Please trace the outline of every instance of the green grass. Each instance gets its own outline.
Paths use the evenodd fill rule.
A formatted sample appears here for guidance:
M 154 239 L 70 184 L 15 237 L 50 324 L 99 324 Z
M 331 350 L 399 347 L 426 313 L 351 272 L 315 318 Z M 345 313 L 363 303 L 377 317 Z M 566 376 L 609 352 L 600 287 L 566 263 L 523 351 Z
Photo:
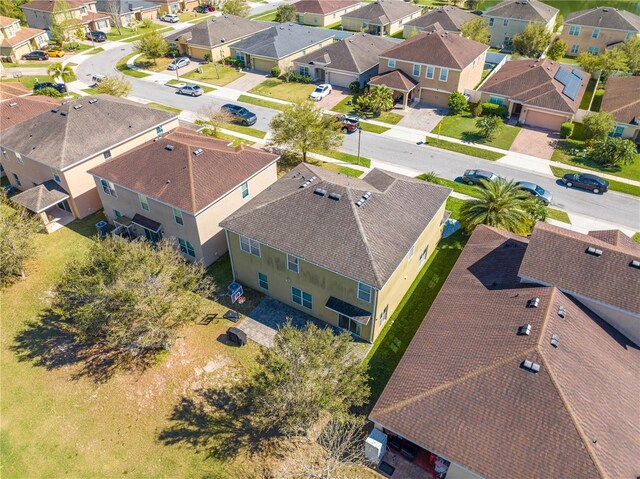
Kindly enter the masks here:
M 243 72 L 237 70 L 236 68 L 224 65 L 210 63 L 199 67 L 202 69 L 202 73 L 198 73 L 195 69 L 183 75 L 182 78 L 186 78 L 212 84 L 219 86 L 224 86 L 233 81 L 243 76 Z M 216 65 L 217 67 L 217 74 L 216 71 Z
M 432 133 L 459 139 L 467 142 L 481 144 L 507 150 L 510 148 L 521 128 L 507 125 L 503 125 L 502 131 L 490 140 L 481 137 L 475 124 L 477 119 L 466 115 L 458 115 L 454 116 L 448 116 L 442 119 L 440 123 L 432 131 Z
M 640 187 L 626 183 L 608 179 L 609 185 L 609 190 L 615 191 L 623 193 L 634 196 L 640 196 Z M 568 169 L 551 166 L 551 169 L 554 175 L 559 178 L 563 177 L 566 173 L 578 173 L 574 170 Z
M 200 132 L 207 135 L 230 142 L 230 146 L 234 147 L 240 145 L 253 145 L 254 142 L 228 134 L 217 131 L 214 135 L 212 130 L 208 128 L 203 128 Z
M 570 218 L 569 218 L 568 214 L 564 211 L 553 208 L 547 208 L 548 218 L 551 219 L 569 224 L 571 224 Z
M 579 107 L 581 109 L 588 110 L 591 100 L 593 96 L 597 80 L 596 78 L 591 78 L 589 81 L 583 97 Z
M 445 208 L 451 213 L 450 218 L 454 219 L 459 220 L 460 216 L 460 211 L 463 204 L 464 206 L 465 200 L 453 197 L 449 197 L 446 203 Z
M 276 17 L 276 11 L 275 9 L 273 10 L 249 17 L 250 19 L 259 20 L 267 22 L 274 22 Z
M 636 243 L 640 244 L 640 233 L 635 233 L 632 238 Z
M 66 43 L 64 47 L 65 52 L 72 55 L 73 54 L 80 53 L 88 50 L 94 47 L 90 44 L 92 43 L 86 44 L 78 42 L 74 42 L 70 45 Z M 70 46 L 74 47 L 73 48 L 68 50 L 66 49 L 71 47 Z
M 371 406 L 375 403 L 416 332 L 459 256 L 468 238 L 463 232 L 458 232 L 441 242 L 431 256 L 422 270 L 409 289 L 398 307 L 379 336 L 365 359 L 365 364 L 369 365 L 369 370 L 371 393 Z
M 248 91 L 254 94 L 292 102 L 297 102 L 307 100 L 315 88 L 315 85 L 311 84 L 307 84 L 290 82 L 285 82 L 279 79 L 273 78 L 267 80 Z
M 351 154 L 333 150 L 318 152 L 316 153 L 345 162 L 350 163 L 356 165 L 358 164 L 358 159 L 357 155 L 353 155 Z M 369 168 L 371 165 L 371 160 L 367 158 L 361 156 L 359 161 L 359 165 Z
M 264 139 L 267 133 L 261 130 L 241 125 L 234 123 L 228 123 L 221 128 L 239 133 L 240 133 L 262 139 Z
M 118 29 L 113 26 L 111 31 L 107 33 L 107 39 L 114 41 L 122 41 L 133 37 L 137 37 L 145 34 L 155 30 L 159 31 L 167 28 L 162 25 L 153 23 L 148 27 L 139 26 L 136 30 L 126 27 L 121 27 L 121 34 L 118 33 Z
M 601 105 L 605 90 L 599 88 L 595 93 L 592 105 L 591 106 L 590 111 L 597 112 L 599 112 L 601 108 Z
M 181 79 L 181 80 L 172 79 L 164 84 L 168 86 L 189 83 Z M 209 93 L 210 92 L 215 91 L 215 88 L 202 85 L 197 85 L 202 88 L 205 93 Z
M 562 63 L 572 65 L 578 65 L 577 58 L 578 57 L 568 57 L 566 56 L 559 60 L 559 63 Z
M 498 160 L 506 155 L 499 153 L 464 144 L 461 144 L 440 139 L 427 138 L 428 142 L 427 145 L 430 146 L 456 152 L 492 161 Z
M 3 82 L 18 82 L 23 85 L 26 89 L 32 90 L 36 82 L 36 77 L 40 82 L 45 81 L 51 81 L 50 77 L 46 75 L 32 76 L 23 75 L 23 76 L 15 78 L 2 78 L 0 81 Z
M 137 53 L 133 53 L 121 58 L 116 64 L 116 69 L 123 74 L 134 77 L 139 78 L 143 78 L 151 75 L 150 74 L 132 69 L 127 65 L 127 61 Z
M 346 97 L 331 109 L 340 113 L 357 115 L 364 119 L 370 120 L 374 120 L 394 125 L 404 118 L 399 114 L 391 112 L 382 112 L 378 115 L 375 115 L 370 112 L 361 112 L 354 109 L 354 97 L 350 95 Z
M 479 186 L 470 185 L 443 178 L 437 178 L 437 181 L 432 181 L 436 184 L 442 185 L 450 188 L 457 193 L 458 193 L 473 197 L 479 197 Z M 415 177 L 428 182 L 426 173 L 419 175 Z
M 401 30 L 397 32 L 392 35 L 388 36 L 391 38 L 402 39 L 403 37 L 403 29 L 401 29 Z
M 237 101 L 241 102 L 267 108 L 274 109 L 282 111 L 286 109 L 288 105 L 284 104 L 261 99 L 246 95 L 240 95 Z
M 383 133 L 389 130 L 390 128 L 385 127 L 361 121 L 360 126 L 362 130 L 367 132 L 379 134 Z
M 104 52 L 104 48 L 101 47 L 97 47 L 97 48 L 90 50 L 85 53 L 85 55 L 93 55 L 99 53 Z
M 233 281 L 233 273 L 229 254 L 226 253 L 206 269 L 206 274 L 211 277 L 218 288 L 224 288 Z
M 182 112 L 182 110 L 180 109 L 165 105 L 153 102 L 151 102 L 146 105 L 161 109 L 178 114 Z
M 352 168 L 343 166 L 332 163 L 320 161 L 314 161 L 313 164 L 316 164 L 322 167 L 345 175 L 353 177 L 358 177 L 365 173 L 361 170 L 359 170 Z
M 90 95 L 96 95 L 100 94 L 100 93 L 97 89 L 89 87 L 81 90 L 82 91 Z
M 134 35 L 123 39 L 122 42 L 131 43 L 139 40 L 139 36 L 147 32 L 144 32 L 137 35 Z M 174 29 L 171 27 L 165 27 L 159 26 L 159 28 L 155 29 L 156 32 L 161 33 L 165 33 Z
M 22 60 L 18 63 L 1 62 L 4 69 L 21 68 L 46 68 L 51 65 L 54 60 L 63 60 L 60 58 L 55 58 L 51 57 L 50 59 L 51 61 Z

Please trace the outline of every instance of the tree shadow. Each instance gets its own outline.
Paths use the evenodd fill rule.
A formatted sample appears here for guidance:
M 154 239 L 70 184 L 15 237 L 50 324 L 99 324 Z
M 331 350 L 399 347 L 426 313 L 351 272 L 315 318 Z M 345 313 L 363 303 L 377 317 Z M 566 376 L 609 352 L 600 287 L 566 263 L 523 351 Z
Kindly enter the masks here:
M 42 312 L 37 320 L 27 323 L 26 327 L 17 334 L 13 344 L 10 348 L 21 362 L 31 362 L 35 365 L 50 370 L 71 366 L 79 366 L 78 370 L 71 375 L 72 379 L 89 378 L 97 383 L 103 383 L 107 381 L 118 371 L 142 371 L 153 363 L 153 352 L 135 356 L 129 352 L 119 348 L 113 348 L 98 344 L 82 342 L 70 327 L 68 323 L 63 320 L 51 310 L 47 309 Z
M 462 135 L 462 141 L 469 143 L 478 143 L 482 144 L 486 143 L 486 139 L 481 136 L 478 132 L 470 131 L 464 131 L 466 132 L 462 132 L 461 137 Z

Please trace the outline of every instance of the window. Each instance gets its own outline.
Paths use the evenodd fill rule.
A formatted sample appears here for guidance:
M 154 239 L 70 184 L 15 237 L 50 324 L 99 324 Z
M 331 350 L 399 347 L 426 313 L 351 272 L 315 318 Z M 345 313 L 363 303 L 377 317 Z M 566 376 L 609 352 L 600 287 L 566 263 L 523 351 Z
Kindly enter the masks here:
M 17 152 L 15 152 L 15 156 L 18 162 L 22 164 L 24 164 L 22 158 L 21 154 Z
M 580 33 L 580 26 L 572 25 L 571 27 L 570 25 L 569 34 L 571 36 L 578 36 Z
M 310 76 L 309 72 L 309 68 L 306 66 L 301 66 L 300 69 L 300 75 L 305 76 L 303 77 L 308 77 Z
M 268 290 L 268 279 L 267 275 L 259 272 L 258 275 L 258 281 L 259 287 L 265 290 Z
M 316 16 L 313 17 L 314 24 L 318 24 L 318 17 Z
M 434 78 L 434 74 L 435 68 L 432 66 L 427 66 L 426 71 L 426 78 L 428 79 L 432 79 Z
M 249 196 L 249 191 L 248 182 L 244 182 L 241 186 L 242 196 L 243 199 Z
M 410 249 L 408 255 L 408 259 L 411 259 L 413 257 L 415 249 L 415 244 L 413 244 Z
M 446 82 L 448 78 L 448 69 L 442 68 L 440 69 L 440 73 L 439 80 L 445 82 Z
M 371 302 L 372 291 L 371 287 L 367 285 L 362 283 L 358 283 L 358 299 L 359 299 L 366 302 Z
M 421 73 L 421 65 L 417 64 L 414 64 L 413 67 L 413 76 L 415 76 L 419 77 Z
M 508 26 L 508 19 L 504 19 L 503 22 L 503 26 Z
M 114 215 L 116 220 L 121 218 L 122 215 L 120 211 L 115 209 L 114 210 Z
M 103 153 L 103 155 L 105 160 L 108 160 L 112 158 L 112 155 L 110 150 L 108 150 Z
M 624 127 L 622 126 L 616 125 L 614 129 L 611 133 L 610 136 L 613 137 L 621 137 L 624 130 Z
M 594 29 L 591 36 L 593 37 L 591 38 L 597 38 L 599 37 L 600 29 L 598 28 L 594 28 Z
M 59 184 L 61 183 L 61 178 L 58 171 L 54 169 L 51 169 L 52 175 L 55 182 Z
M 630 40 L 633 37 L 634 33 L 635 32 L 631 32 L 631 31 L 627 33 L 625 40 L 626 41 Z
M 18 176 L 14 173 L 13 172 L 14 181 L 15 181 L 17 186 L 21 187 L 22 185 Z
M 297 288 L 293 287 L 291 288 L 292 302 L 293 302 L 304 307 L 308 309 L 312 309 L 312 295 Z
M 246 252 L 252 255 L 260 257 L 261 256 L 260 245 L 259 241 L 254 240 L 242 235 L 241 234 L 239 238 L 240 242 L 240 246 L 241 250 Z
M 588 50 L 589 53 L 593 55 L 598 55 L 599 51 L 599 47 L 589 47 Z
M 388 62 L 388 67 L 391 68 L 395 68 L 396 66 L 396 60 L 392 59 L 389 59 Z
M 140 203 L 142 209 L 146 211 L 149 211 L 149 206 L 147 197 L 144 195 L 138 194 Z
M 184 223 L 182 215 L 182 211 L 178 209 L 174 208 L 173 209 L 174 219 L 176 223 L 180 225 L 184 225 Z
M 491 96 L 489 99 L 489 103 L 500 105 L 502 105 L 504 104 L 504 100 L 503 98 Z
M 356 335 L 360 337 L 361 329 L 361 325 L 357 322 L 345 315 L 339 314 L 338 323 L 339 327 Z
M 489 20 L 489 26 L 493 26 L 494 24 L 495 19 L 492 17 L 490 17 Z
M 8 155 L 6 150 L 2 150 L 2 156 L 5 161 L 8 161 L 9 160 Z
M 100 182 L 104 193 L 110 196 L 116 197 L 117 199 L 117 195 L 114 188 L 114 185 L 108 181 L 104 179 L 101 179 Z
M 427 258 L 428 250 L 428 246 L 424 248 L 420 256 L 420 259 L 419 264 L 422 265 L 426 259 Z
M 385 323 L 383 322 L 386 322 L 388 314 L 388 305 L 386 305 L 380 316 L 380 323 L 381 325 Z
M 287 269 L 293 272 L 298 273 L 299 273 L 299 258 L 296 257 L 291 255 L 287 254 Z
M 182 253 L 194 258 L 195 258 L 195 250 L 192 244 L 188 241 L 178 238 L 178 242 L 180 249 Z
M 579 44 L 575 44 L 573 45 L 572 46 L 570 52 L 573 54 L 577 54 L 579 50 Z

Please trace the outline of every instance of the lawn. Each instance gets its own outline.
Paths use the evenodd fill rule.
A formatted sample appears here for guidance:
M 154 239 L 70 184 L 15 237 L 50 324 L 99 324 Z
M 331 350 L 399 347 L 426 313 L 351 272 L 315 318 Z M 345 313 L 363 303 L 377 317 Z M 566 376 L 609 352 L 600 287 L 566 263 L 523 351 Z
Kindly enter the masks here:
M 248 17 L 254 20 L 258 20 L 268 22 L 274 22 L 275 20 L 276 15 L 276 11 L 275 9 L 267 12 L 252 16 Z
M 578 65 L 577 58 L 578 57 L 568 57 L 566 56 L 559 60 L 559 63 L 567 64 L 572 65 Z
M 90 50 L 85 53 L 85 55 L 93 55 L 99 53 L 104 52 L 104 48 L 101 47 L 97 47 L 97 48 Z
M 26 60 L 22 60 L 18 63 L 2 62 L 2 67 L 6 69 L 19 68 L 48 68 L 52 63 L 52 61 L 46 61 Z M 59 59 L 57 58 L 50 58 L 54 61 Z
M 140 26 L 135 29 L 133 29 L 126 27 L 120 27 L 121 33 L 118 33 L 118 29 L 116 27 L 112 27 L 111 31 L 107 32 L 107 39 L 114 41 L 120 41 L 134 37 L 140 36 L 155 30 L 159 30 L 165 28 L 164 26 L 157 24 L 153 23 L 148 27 Z
M 91 87 L 80 90 L 90 95 L 97 95 L 101 93 L 96 89 Z
M 200 132 L 219 139 L 225 140 L 229 142 L 229 146 L 233 147 L 241 145 L 253 145 L 255 142 L 247 140 L 231 135 L 217 131 L 214 135 L 212 130 L 208 128 L 203 128 Z
M 154 72 L 164 72 L 167 68 L 170 63 L 174 60 L 174 58 L 164 57 L 158 58 L 154 61 L 143 56 L 140 56 L 134 60 L 134 65 L 140 68 Z
M 640 233 L 635 233 L 632 238 L 636 243 L 640 244 Z
M 254 94 L 292 102 L 298 102 L 307 100 L 315 88 L 316 85 L 291 82 L 285 82 L 279 79 L 273 78 L 265 81 L 248 91 Z
M 165 105 L 153 102 L 151 102 L 146 105 L 161 109 L 178 114 L 182 112 L 182 110 L 180 109 Z
M 451 212 L 450 218 L 454 219 L 459 220 L 460 216 L 460 210 L 465 201 L 461 199 L 450 196 L 447 200 L 445 207 L 447 211 Z
M 581 102 L 579 108 L 584 110 L 588 110 L 592 99 L 597 81 L 597 79 L 592 77 L 589 81 L 583 97 Z
M 609 189 L 613 191 L 617 191 L 623 193 L 635 196 L 640 196 L 640 187 L 626 183 L 621 182 L 612 180 L 606 180 L 609 181 Z M 554 175 L 559 178 L 563 177 L 566 173 L 577 173 L 576 171 L 569 169 L 562 168 L 551 166 L 552 171 Z
M 151 75 L 141 71 L 131 69 L 127 64 L 128 60 L 133 57 L 137 53 L 132 53 L 121 58 L 116 64 L 116 69 L 120 72 L 126 75 L 139 78 L 143 78 Z
M 394 125 L 404 118 L 402 115 L 392 112 L 382 112 L 377 116 L 369 112 L 361 112 L 354 109 L 354 96 L 348 96 L 331 109 L 340 113 L 357 115 L 364 119 L 374 120 Z
M 504 154 L 499 153 L 475 147 L 469 145 L 452 142 L 440 139 L 427 138 L 426 145 L 476 157 L 492 161 L 494 161 L 504 157 Z
M 479 186 L 469 185 L 451 180 L 443 178 L 438 177 L 433 183 L 448 187 L 457 193 L 458 193 L 473 197 L 479 197 L 478 191 L 480 187 Z M 415 177 L 425 181 L 429 181 L 427 178 L 427 174 L 422 174 Z
M 331 163 L 315 160 L 307 161 L 310 163 L 342 174 L 353 177 L 358 177 L 365 173 L 361 170 L 358 170 L 353 168 L 347 167 L 333 163 Z
M 385 127 L 361 121 L 360 126 L 363 131 L 368 132 L 379 134 L 383 133 L 389 130 L 390 128 Z
M 202 73 L 198 73 L 195 69 L 181 76 L 185 78 L 199 81 L 219 86 L 224 86 L 233 81 L 243 76 L 243 72 L 239 71 L 234 67 L 213 63 L 209 63 L 199 67 L 202 69 Z
M 591 106 L 590 111 L 597 112 L 599 112 L 601 108 L 601 105 L 605 90 L 599 88 L 595 93 L 592 105 Z
M 569 224 L 571 224 L 570 218 L 569 218 L 568 214 L 564 211 L 553 208 L 547 208 L 548 216 L 549 219 L 551 219 Z
M 316 153 L 345 162 L 350 163 L 356 165 L 363 166 L 368 168 L 371 167 L 371 160 L 367 158 L 361 156 L 358 163 L 358 156 L 347 153 L 333 150 L 326 151 L 318 152 Z
M 139 40 L 139 35 L 134 35 L 129 37 L 122 40 L 120 41 L 124 42 L 131 43 Z M 155 30 L 159 33 L 164 33 L 173 30 L 173 28 L 171 27 L 161 27 Z
M 491 140 L 484 139 L 479 135 L 477 127 L 475 125 L 477 119 L 467 115 L 462 115 L 448 116 L 442 119 L 440 123 L 432 130 L 432 133 L 459 139 L 471 143 L 481 144 L 507 150 L 510 148 L 521 128 L 507 125 L 503 125 L 502 131 Z
M 258 98 L 246 95 L 240 95 L 237 101 L 241 102 L 267 108 L 274 109 L 282 111 L 286 109 L 288 105 Z

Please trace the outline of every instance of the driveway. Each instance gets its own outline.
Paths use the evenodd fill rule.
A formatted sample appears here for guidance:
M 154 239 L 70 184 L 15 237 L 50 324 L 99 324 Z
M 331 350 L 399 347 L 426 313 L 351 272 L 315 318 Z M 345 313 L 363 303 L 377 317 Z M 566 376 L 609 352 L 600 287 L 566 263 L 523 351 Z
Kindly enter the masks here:
M 271 76 L 263 73 L 258 73 L 250 71 L 246 71 L 243 76 L 225 85 L 225 88 L 246 92 L 257 86 L 263 82 Z
M 403 112 L 395 111 L 393 112 L 403 114 L 404 118 L 398 123 L 398 125 L 416 129 L 426 132 L 432 131 L 440 121 L 448 112 L 447 108 L 425 103 L 419 103 L 414 107 L 409 107 Z
M 348 89 L 334 88 L 328 96 L 317 102 L 317 106 L 326 110 L 330 110 L 346 97 L 352 94 Z
M 559 133 L 553 131 L 528 127 L 523 127 L 516 137 L 509 151 L 526 154 L 549 160 L 551 159 L 557 142 L 560 137 Z

